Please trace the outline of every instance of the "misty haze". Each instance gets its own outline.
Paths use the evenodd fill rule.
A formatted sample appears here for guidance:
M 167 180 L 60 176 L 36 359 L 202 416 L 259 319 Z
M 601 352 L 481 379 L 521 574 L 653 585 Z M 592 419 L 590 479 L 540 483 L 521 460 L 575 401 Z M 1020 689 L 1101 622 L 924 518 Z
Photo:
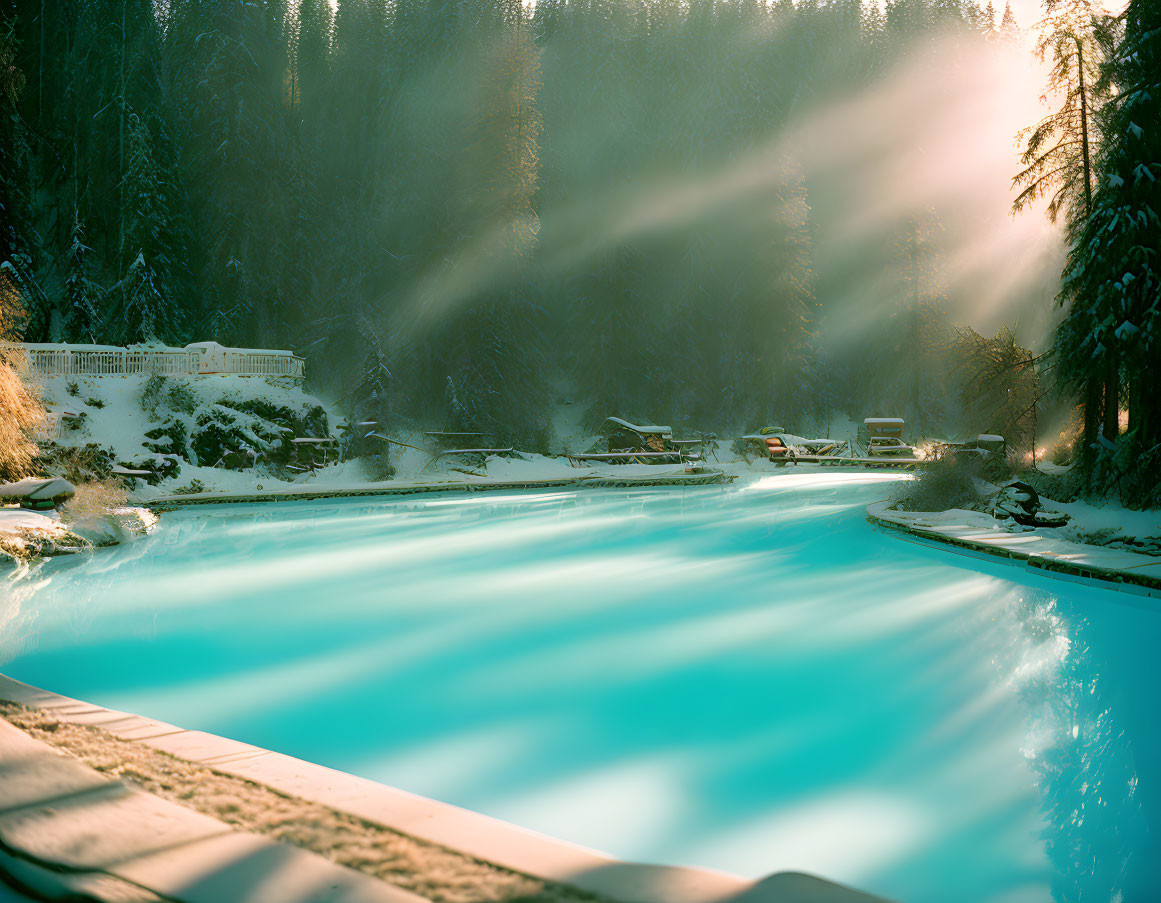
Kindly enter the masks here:
M 925 903 L 1150 903 L 1161 898 L 1161 619 L 1161 132 L 1161 2 L 1140 0 L 0 0 L 0 899 L 455 903 Z

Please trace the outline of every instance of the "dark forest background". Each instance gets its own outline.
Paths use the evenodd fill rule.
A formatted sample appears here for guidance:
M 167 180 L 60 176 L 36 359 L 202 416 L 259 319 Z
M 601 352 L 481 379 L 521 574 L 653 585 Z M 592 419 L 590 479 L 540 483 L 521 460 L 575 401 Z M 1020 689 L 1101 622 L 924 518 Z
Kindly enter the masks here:
M 854 415 L 905 415 L 920 434 L 961 422 L 970 403 L 954 380 L 956 336 L 940 274 L 940 210 L 908 210 L 841 272 L 816 272 L 815 249 L 836 226 L 815 210 L 842 208 L 833 187 L 810 180 L 790 153 L 752 159 L 800 115 L 884 78 L 903 57 L 942 52 L 948 41 L 985 48 L 1017 40 L 1013 17 L 961 0 L 894 0 L 881 12 L 856 0 L 753 2 L 749 0 L 540 0 L 531 11 L 508 0 L 300 0 L 4 0 L 0 39 L 3 88 L 0 257 L 22 298 L 25 340 L 118 343 L 212 340 L 242 346 L 289 347 L 306 357 L 314 387 L 339 395 L 361 416 L 488 430 L 531 447 L 547 442 L 549 411 L 564 392 L 590 406 L 594 420 L 610 414 L 725 431 L 776 422 L 801 430 L 821 423 L 833 404 Z M 819 340 L 819 325 L 868 273 L 883 304 L 853 342 L 837 348 Z

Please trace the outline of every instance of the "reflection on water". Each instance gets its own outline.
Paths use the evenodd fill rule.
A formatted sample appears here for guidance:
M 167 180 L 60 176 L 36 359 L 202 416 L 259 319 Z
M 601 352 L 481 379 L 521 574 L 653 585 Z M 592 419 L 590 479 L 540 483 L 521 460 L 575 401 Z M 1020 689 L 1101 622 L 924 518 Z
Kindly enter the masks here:
M 1155 900 L 1161 898 L 1161 849 L 1158 845 L 1157 821 L 1161 808 L 1157 785 L 1161 747 L 1155 707 L 1150 701 L 1161 684 L 1155 631 L 1138 632 L 1142 623 L 1156 620 L 1153 611 L 1142 618 L 1130 603 L 1075 599 L 1059 609 L 1055 603 L 1021 605 L 1018 615 L 1026 655 L 1013 674 L 1028 712 L 1029 728 L 1025 753 L 1033 763 L 1049 827 L 1044 840 L 1054 868 L 1053 889 L 1057 900 Z M 1091 602 L 1110 606 L 1105 611 L 1088 613 Z
M 157 535 L 119 550 L 43 564 L 3 583 L 0 652 L 7 673 L 43 687 L 281 750 L 479 810 L 629 858 L 708 865 L 753 876 L 788 868 L 816 871 L 902 900 L 1159 900 L 1157 835 L 1161 754 L 1155 715 L 1161 623 L 1152 602 L 957 556 L 873 531 L 862 507 L 890 491 L 886 482 L 804 474 L 756 481 L 742 487 L 471 496 L 395 501 L 357 500 L 202 508 L 165 516 Z

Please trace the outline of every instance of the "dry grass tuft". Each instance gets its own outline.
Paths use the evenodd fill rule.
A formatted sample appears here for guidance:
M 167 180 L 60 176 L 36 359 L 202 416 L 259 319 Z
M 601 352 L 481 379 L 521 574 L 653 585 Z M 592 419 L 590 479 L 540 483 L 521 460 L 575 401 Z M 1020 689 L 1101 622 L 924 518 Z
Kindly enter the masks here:
M 30 380 L 27 356 L 22 348 L 16 345 L 0 345 L 0 481 L 17 480 L 32 474 L 38 450 L 29 435 L 44 419 L 45 413 L 37 392 Z M 0 269 L 0 343 L 14 343 L 20 340 L 19 330 L 26 313 L 17 287 L 8 269 Z
M 61 507 L 61 520 L 67 523 L 80 526 L 99 524 L 111 510 L 125 506 L 127 501 L 126 491 L 120 483 L 112 479 L 101 481 L 91 481 L 78 486 L 74 497 Z
M 27 377 L 27 361 L 22 350 L 9 347 L 0 349 L 0 481 L 16 480 L 32 474 L 38 450 L 29 435 L 43 420 L 44 412 L 34 388 L 21 377 Z

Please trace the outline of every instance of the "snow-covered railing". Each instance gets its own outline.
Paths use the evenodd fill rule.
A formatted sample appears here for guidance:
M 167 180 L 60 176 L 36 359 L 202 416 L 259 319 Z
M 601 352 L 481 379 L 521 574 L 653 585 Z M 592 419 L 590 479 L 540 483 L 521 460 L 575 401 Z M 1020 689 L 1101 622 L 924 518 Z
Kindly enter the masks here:
M 28 343 L 18 346 L 25 352 L 30 369 L 43 376 L 86 375 L 90 376 L 152 374 L 170 376 L 224 374 L 302 379 L 304 375 L 304 361 L 289 351 L 228 348 L 209 341 L 178 348 L 159 346 L 133 346 L 126 348 L 111 346 L 53 343 Z

